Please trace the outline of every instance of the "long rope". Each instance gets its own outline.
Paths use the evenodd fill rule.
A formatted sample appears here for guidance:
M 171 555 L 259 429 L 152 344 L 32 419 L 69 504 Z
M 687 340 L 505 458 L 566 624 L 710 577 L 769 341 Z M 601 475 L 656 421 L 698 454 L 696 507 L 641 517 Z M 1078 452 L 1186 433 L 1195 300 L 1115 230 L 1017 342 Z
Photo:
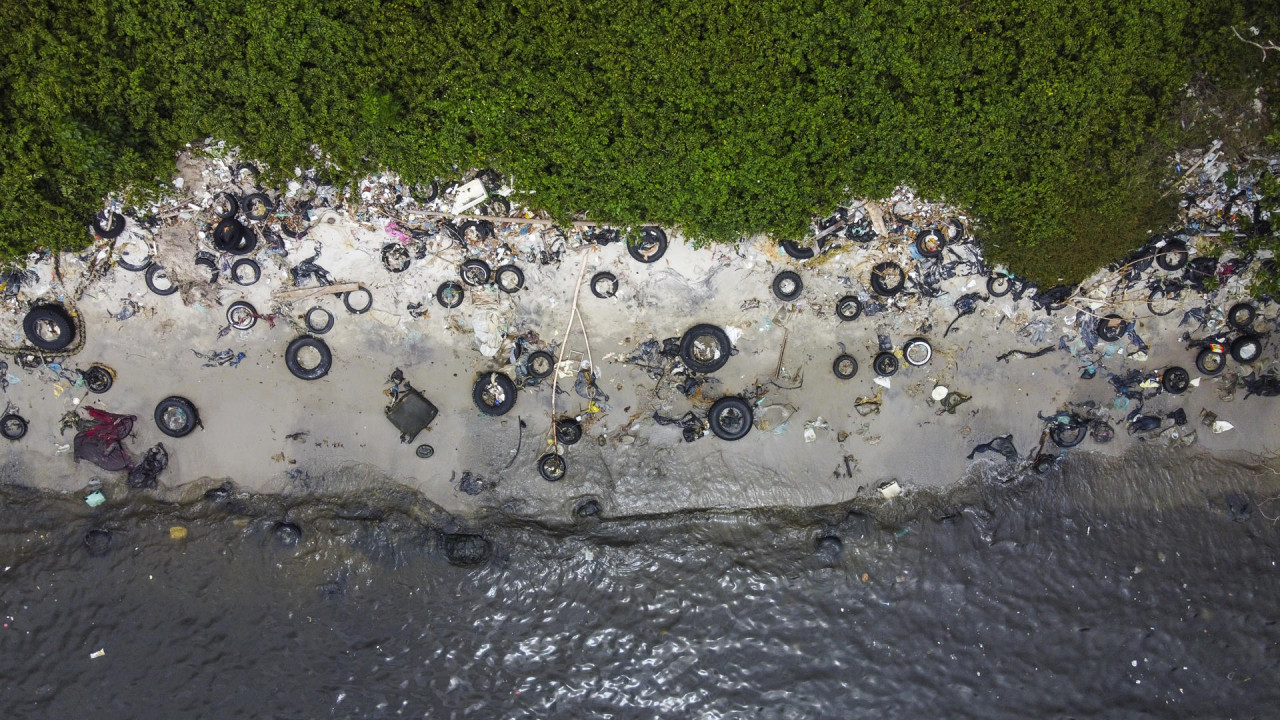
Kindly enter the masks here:
M 586 265 L 589 255 L 584 254 L 575 286 L 575 290 L 569 320 L 565 330 L 556 365 L 553 371 L 553 384 L 551 396 L 551 426 L 550 433 L 554 434 L 556 411 L 556 399 L 558 388 L 558 368 L 563 361 L 569 337 L 577 311 L 579 297 Z

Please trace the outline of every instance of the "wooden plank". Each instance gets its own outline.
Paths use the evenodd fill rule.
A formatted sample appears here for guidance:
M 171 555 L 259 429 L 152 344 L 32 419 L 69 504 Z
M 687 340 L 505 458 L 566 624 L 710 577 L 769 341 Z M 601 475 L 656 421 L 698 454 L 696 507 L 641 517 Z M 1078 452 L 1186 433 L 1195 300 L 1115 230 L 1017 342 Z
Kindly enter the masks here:
M 329 294 L 336 294 L 352 292 L 362 287 L 361 283 L 340 283 L 338 284 L 281 291 L 273 293 L 273 298 L 288 300 L 301 299 Z

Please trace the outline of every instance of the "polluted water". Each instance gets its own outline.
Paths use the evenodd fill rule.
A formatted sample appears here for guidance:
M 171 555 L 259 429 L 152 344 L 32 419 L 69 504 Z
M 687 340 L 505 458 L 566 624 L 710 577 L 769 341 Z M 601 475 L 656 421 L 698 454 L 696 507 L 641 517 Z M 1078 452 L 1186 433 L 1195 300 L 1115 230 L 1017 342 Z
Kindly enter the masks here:
M 1280 595 L 1277 476 L 1264 466 L 1146 449 L 1122 458 L 1073 454 L 1037 475 L 1009 475 L 991 452 L 947 493 L 906 492 L 887 502 L 813 509 L 683 513 L 666 517 L 614 518 L 598 499 L 578 498 L 554 525 L 501 516 L 469 522 L 443 514 L 414 494 L 391 490 L 317 498 L 248 495 L 223 485 L 190 502 L 99 505 L 13 486 L 3 488 L 0 578 L 0 684 L 7 718 L 515 718 L 519 717 L 706 718 L 1118 718 L 1275 717 L 1279 653 L 1274 599 Z

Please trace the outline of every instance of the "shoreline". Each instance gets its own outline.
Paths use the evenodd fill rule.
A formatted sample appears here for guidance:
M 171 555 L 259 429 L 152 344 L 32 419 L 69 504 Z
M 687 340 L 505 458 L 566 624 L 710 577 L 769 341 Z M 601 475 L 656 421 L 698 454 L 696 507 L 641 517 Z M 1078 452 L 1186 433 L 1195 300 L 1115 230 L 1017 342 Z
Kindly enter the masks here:
M 1232 361 L 1218 378 L 1202 377 L 1181 334 L 1197 339 L 1220 327 L 1215 314 L 1242 298 L 1246 275 L 1229 276 L 1206 302 L 1189 290 L 1170 315 L 1135 319 L 1134 335 L 1089 349 L 1079 326 L 1106 312 L 1100 298 L 1086 294 L 1072 307 L 1049 313 L 1026 296 L 985 299 L 988 273 L 958 274 L 983 268 L 972 241 L 949 243 L 942 260 L 956 275 L 933 271 L 901 233 L 899 206 L 920 208 L 913 224 L 944 223 L 955 214 L 904 195 L 889 200 L 887 233 L 799 262 L 764 240 L 696 250 L 674 234 L 658 263 L 637 263 L 622 242 L 571 249 L 577 233 L 499 226 L 492 238 L 471 237 L 466 251 L 441 234 L 394 224 L 372 197 L 389 189 L 374 182 L 358 208 L 318 208 L 301 239 L 280 232 L 284 216 L 256 224 L 260 281 L 241 287 L 227 273 L 236 256 L 220 255 L 221 278 L 213 285 L 193 257 L 213 247 L 198 223 L 212 224 L 211 192 L 229 188 L 226 163 L 186 158 L 180 165 L 185 191 L 174 222 L 149 231 L 131 219 L 116 244 L 133 235 L 150 242 L 180 289 L 167 297 L 148 292 L 142 274 L 114 265 L 106 244 L 57 259 L 47 258 L 31 267 L 39 277 L 6 303 L 11 340 L 22 340 L 22 314 L 30 298 L 73 298 L 84 327 L 84 348 L 58 365 L 24 369 L 10 354 L 6 394 L 31 429 L 7 447 L 8 478 L 55 491 L 82 492 L 94 481 L 122 476 L 72 459 L 70 431 L 57 429 L 66 413 L 90 405 L 139 417 L 127 446 L 135 459 L 163 440 L 170 462 L 158 482 L 171 489 L 205 478 L 229 478 L 245 491 L 289 494 L 358 487 L 377 476 L 403 484 L 449 512 L 471 516 L 494 510 L 527 517 L 559 517 L 582 497 L 596 498 L 608 516 L 637 516 L 699 508 L 814 507 L 879 495 L 878 486 L 895 479 L 903 489 L 944 488 L 966 476 L 973 447 L 1010 433 L 1019 458 L 1035 458 L 1049 414 L 1090 401 L 1110 416 L 1116 439 L 1104 445 L 1086 438 L 1080 449 L 1118 456 L 1141 441 L 1123 429 L 1126 412 L 1107 376 L 1182 366 L 1198 384 L 1182 394 L 1150 393 L 1141 411 L 1164 420 L 1151 441 L 1170 443 L 1168 413 L 1184 409 L 1196 452 L 1266 456 L 1280 448 L 1270 397 L 1245 398 L 1234 377 L 1274 365 L 1277 349 L 1264 339 L 1276 321 L 1273 306 L 1263 306 L 1253 328 L 1264 338 L 1261 355 L 1247 367 Z M 598 298 L 583 286 L 577 303 L 590 343 L 571 331 L 558 404 L 583 419 L 584 438 L 564 451 L 569 474 L 556 484 L 540 479 L 535 463 L 550 429 L 550 390 L 546 382 L 519 391 L 514 410 L 501 418 L 483 415 L 471 401 L 472 381 L 482 372 L 522 373 L 509 362 L 516 340 L 556 353 L 571 314 L 575 277 L 613 272 L 620 286 L 614 298 Z M 724 327 L 736 350 L 724 366 L 691 389 L 686 373 L 655 380 L 649 370 L 624 360 L 704 322 Z M 717 397 L 743 394 L 753 401 L 757 426 L 741 441 L 728 442 L 709 434 L 685 443 L 681 427 L 654 421 L 705 412 Z M 333 353 L 333 369 L 321 380 L 303 381 L 285 369 L 284 349 L 304 329 L 301 315 L 317 303 L 334 315 L 334 329 L 322 336 Z M 360 282 L 374 297 L 370 311 L 351 314 L 334 295 L 291 302 L 274 294 L 293 288 L 291 269 L 320 249 L 316 261 L 338 282 Z M 525 287 L 515 294 L 468 287 L 462 307 L 447 310 L 433 296 L 440 283 L 458 279 L 460 262 L 474 258 L 521 267 Z M 397 369 L 439 409 L 439 415 L 413 444 L 404 444 L 383 414 L 389 377 Z M 205 427 L 182 439 L 162 436 L 152 418 L 154 404 L 170 394 L 191 398 Z M 921 368 L 901 361 L 899 372 L 878 385 L 871 365 L 882 336 L 899 352 L 909 338 L 927 337 L 934 352 Z M 869 268 L 891 259 L 909 272 L 907 293 L 878 299 L 869 284 Z M 252 329 L 221 334 L 227 304 L 248 300 L 263 316 Z M 116 371 L 114 386 L 99 396 L 70 379 L 96 361 Z M 592 352 L 600 396 L 591 401 L 574 390 L 578 358 Z M 380 259 L 384 245 L 426 250 L 401 273 L 388 272 Z M 804 286 L 794 303 L 777 299 L 769 285 L 785 269 L 799 273 Z M 861 297 L 864 313 L 847 323 L 834 316 L 835 300 L 850 293 Z M 937 384 L 971 397 L 950 414 L 929 397 Z M 831 370 L 842 343 L 860 366 L 854 378 L 840 381 Z M 1185 311 L 1203 305 L 1212 328 L 1179 325 Z M 1202 408 L 1235 426 L 1219 435 L 1199 422 Z M 880 412 L 862 416 L 853 403 L 880 393 Z M 239 364 L 205 367 L 203 358 L 227 349 Z M 958 318 L 955 303 L 978 292 L 974 313 Z M 1010 350 L 1034 351 L 1055 347 L 1042 356 L 994 359 Z M 865 225 L 881 226 L 871 203 L 861 206 Z M 1081 287 L 1108 287 L 1104 270 Z M 421 460 L 413 448 L 430 443 L 435 455 Z M 1178 276 L 1153 266 L 1144 278 Z M 292 206 L 286 190 L 276 212 Z M 1079 377 L 1092 360 L 1096 377 Z M 334 479 L 341 467 L 363 468 Z

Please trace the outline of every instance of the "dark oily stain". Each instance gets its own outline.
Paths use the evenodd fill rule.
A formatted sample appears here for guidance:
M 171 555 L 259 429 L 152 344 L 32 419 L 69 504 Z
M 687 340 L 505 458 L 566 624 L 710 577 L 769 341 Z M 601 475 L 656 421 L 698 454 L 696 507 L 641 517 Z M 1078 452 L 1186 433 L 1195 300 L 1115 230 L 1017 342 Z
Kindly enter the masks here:
M 112 545 L 112 536 L 109 531 L 102 529 L 92 529 L 86 533 L 83 542 L 86 552 L 92 557 L 103 557 L 109 553 Z
M 470 471 L 464 471 L 458 485 L 459 489 L 467 495 L 478 495 L 485 491 L 494 488 L 494 483 L 488 481 L 484 478 L 474 474 Z

